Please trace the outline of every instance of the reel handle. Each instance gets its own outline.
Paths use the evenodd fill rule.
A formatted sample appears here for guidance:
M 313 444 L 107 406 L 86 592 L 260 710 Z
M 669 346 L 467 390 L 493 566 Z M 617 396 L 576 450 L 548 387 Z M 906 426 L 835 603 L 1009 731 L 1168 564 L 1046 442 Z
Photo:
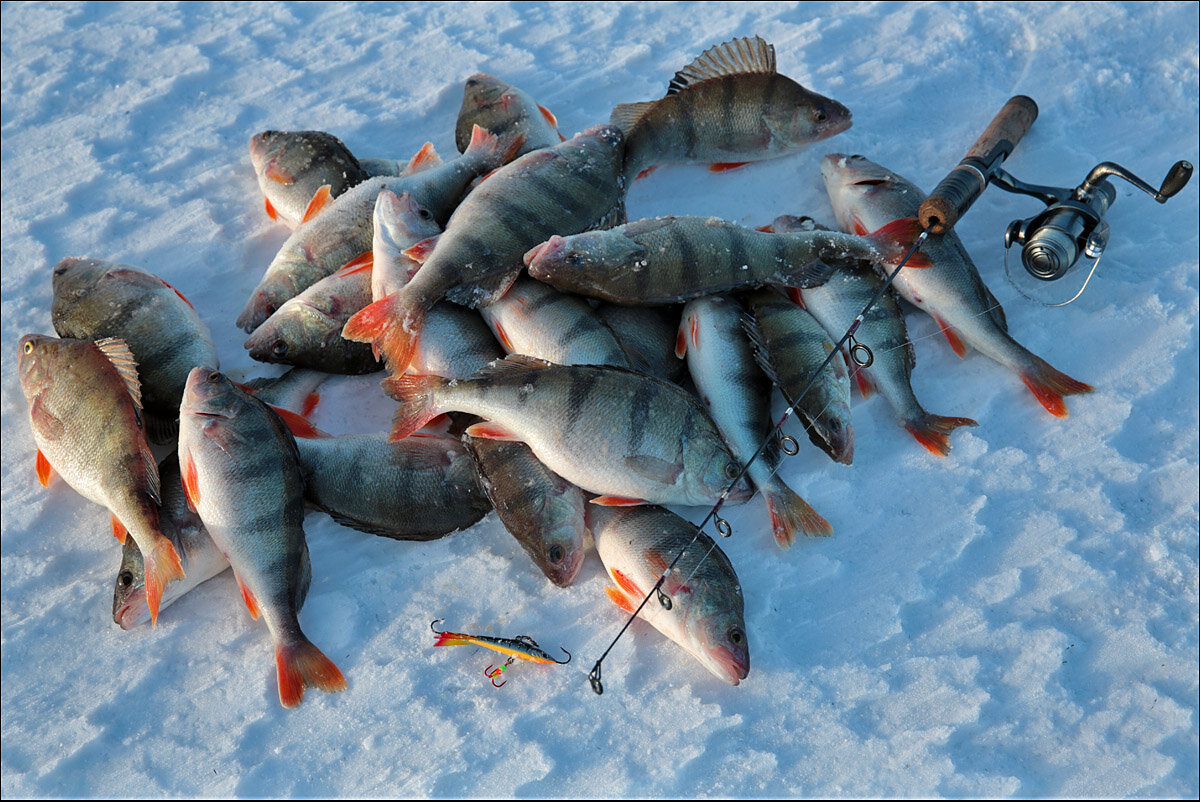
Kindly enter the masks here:
M 1022 94 L 1009 99 L 959 164 L 939 184 L 921 205 L 918 214 L 920 224 L 934 234 L 943 234 L 949 230 L 977 199 L 986 187 L 993 171 L 1003 162 L 1028 131 L 1038 116 L 1037 104 L 1030 98 Z
M 1165 178 L 1155 199 L 1162 203 L 1176 194 L 1186 186 L 1193 173 L 1193 165 L 1187 161 L 1181 160 L 1174 164 Z

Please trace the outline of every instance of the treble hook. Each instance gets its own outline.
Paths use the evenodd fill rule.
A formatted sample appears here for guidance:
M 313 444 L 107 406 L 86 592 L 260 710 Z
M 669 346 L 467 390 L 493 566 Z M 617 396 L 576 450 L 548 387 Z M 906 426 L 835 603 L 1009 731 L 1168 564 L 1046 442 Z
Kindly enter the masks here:
M 502 675 L 505 670 L 513 663 L 514 658 L 510 657 L 501 667 L 493 669 L 493 665 L 488 666 L 484 673 L 491 681 L 494 687 L 500 688 L 507 684 L 507 679 L 498 685 L 494 682 L 496 677 Z
M 436 624 L 445 620 L 443 619 L 436 619 L 430 623 L 430 627 L 434 634 L 443 634 L 440 632 L 433 626 Z

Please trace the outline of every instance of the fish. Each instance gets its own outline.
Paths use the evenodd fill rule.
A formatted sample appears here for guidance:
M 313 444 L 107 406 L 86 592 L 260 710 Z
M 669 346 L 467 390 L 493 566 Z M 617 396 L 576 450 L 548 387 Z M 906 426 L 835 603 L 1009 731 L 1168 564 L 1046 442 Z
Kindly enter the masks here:
M 332 202 L 321 214 L 298 227 L 281 247 L 237 319 L 237 325 L 249 334 L 287 300 L 322 278 L 350 264 L 358 264 L 371 258 L 374 209 L 379 192 L 387 188 L 399 195 L 408 191 L 419 205 L 430 211 L 438 225 L 444 225 L 472 180 L 502 164 L 506 154 L 497 139 L 479 128 L 477 138 L 461 157 L 438 167 L 399 177 L 380 176 L 363 181 Z
M 371 302 L 371 285 L 373 269 L 370 265 L 352 265 L 324 278 L 286 301 L 246 339 L 244 346 L 252 358 L 260 361 L 292 365 L 337 374 L 357 375 L 383 369 L 369 345 L 348 341 L 341 337 L 342 328 L 351 316 Z
M 478 125 L 504 141 L 514 137 L 523 137 L 523 142 L 517 156 L 539 149 L 553 146 L 566 139 L 559 131 L 557 119 L 550 111 L 536 102 L 528 94 L 492 75 L 480 72 L 472 75 L 465 81 L 463 102 L 458 115 L 455 132 L 456 144 L 460 153 L 466 149 L 474 125 Z
M 404 251 L 421 241 L 438 236 L 441 232 L 430 210 L 420 205 L 409 191 L 399 194 L 383 188 L 377 197 L 372 220 L 373 229 L 372 244 L 373 261 L 370 284 L 372 301 L 381 300 L 406 285 L 420 265 L 405 255 Z
M 482 488 L 504 525 L 547 578 L 559 587 L 567 587 L 575 580 L 583 564 L 587 533 L 585 521 L 585 494 L 581 489 L 544 466 L 524 443 L 472 437 L 464 434 L 463 442 L 474 461 Z
M 616 105 L 609 122 L 621 128 L 627 139 L 625 174 L 631 180 L 662 164 L 710 164 L 713 171 L 727 170 L 746 163 L 788 155 L 812 143 L 831 137 L 852 127 L 852 112 L 835 100 L 816 94 L 777 72 L 774 46 L 758 37 L 733 39 L 711 48 L 675 74 L 664 97 L 654 101 Z
M 44 487 L 56 473 L 82 496 L 109 509 L 113 534 L 123 543 L 129 534 L 147 557 L 146 602 L 155 625 L 165 586 L 184 577 L 180 559 L 171 541 L 162 532 L 159 519 L 160 489 L 157 465 L 142 428 L 140 388 L 135 363 L 128 345 L 115 337 L 94 341 L 31 334 L 20 338 L 18 368 L 21 386 L 29 406 L 30 423 L 37 447 L 36 472 Z
M 476 476 L 474 463 L 457 437 L 424 433 L 393 443 L 387 442 L 387 433 L 295 439 L 305 483 L 304 499 L 338 523 L 357 530 L 400 540 L 429 541 L 472 526 L 492 509 Z
M 1053 416 L 1065 418 L 1069 413 L 1063 396 L 1092 392 L 1092 387 L 1058 370 L 1017 342 L 1009 333 L 1003 309 L 983 281 L 956 232 L 929 236 L 921 249 L 933 266 L 923 270 L 902 270 L 893 283 L 901 296 L 932 317 L 956 354 L 962 358 L 970 346 L 1017 374 L 1041 405 Z M 904 216 L 918 209 L 926 196 L 919 188 L 899 175 L 859 155 L 832 153 L 823 158 L 820 169 L 840 227 L 848 231 L 865 229 L 888 217 Z
M 197 364 L 217 364 L 218 356 L 210 331 L 189 301 L 176 289 L 158 277 L 138 267 L 91 258 L 64 258 L 53 268 L 51 316 L 55 331 L 63 338 L 93 340 L 118 337 L 127 344 L 137 364 L 147 434 L 153 443 L 173 441 L 177 432 L 178 409 L 189 369 Z
M 428 312 L 416 341 L 408 369 L 413 373 L 451 378 L 467 378 L 490 363 L 505 356 L 505 352 L 478 311 L 447 301 L 439 301 Z
M 685 377 L 687 372 L 685 363 L 674 355 L 674 340 L 680 318 L 677 308 L 663 307 L 642 307 L 608 303 L 599 303 L 594 310 L 615 335 L 633 370 L 679 384 Z
M 677 386 L 619 368 L 598 366 L 560 366 L 523 356 L 512 356 L 494 363 L 469 379 L 453 380 L 434 376 L 396 375 L 382 381 L 386 392 L 401 403 L 393 421 L 392 438 L 400 440 L 443 411 L 468 412 L 488 419 L 465 430 L 472 436 L 525 442 L 540 461 L 559 476 L 600 497 L 591 503 L 622 504 L 654 503 L 710 506 L 723 498 L 736 502 L 746 501 L 752 493 L 744 481 L 732 484 L 741 469 L 698 399 Z
M 410 361 L 414 341 L 427 310 L 443 298 L 472 307 L 493 301 L 507 289 L 520 271 L 524 252 L 553 234 L 582 231 L 610 220 L 624 220 L 624 185 L 620 171 L 623 140 L 619 131 L 609 126 L 596 126 L 559 145 L 528 153 L 492 173 L 473 190 L 456 209 L 428 256 L 416 256 L 417 245 L 409 252 L 423 264 L 411 281 L 398 292 L 364 309 L 348 322 L 342 336 L 356 341 L 373 342 L 384 353 L 394 372 L 402 372 Z
M 710 296 L 689 301 L 683 311 L 676 354 L 686 357 L 689 371 L 699 395 L 736 458 L 746 466 L 746 475 L 764 496 L 775 540 L 783 549 L 791 546 L 797 533 L 809 535 L 831 535 L 832 526 L 781 479 L 777 472 L 782 457 L 770 414 L 769 380 L 756 364 L 751 343 L 742 330 L 743 309 L 734 299 L 722 296 Z
M 717 217 L 670 216 L 640 220 L 606 230 L 590 231 L 565 237 L 556 235 L 524 254 L 529 275 L 558 289 L 618 303 L 634 305 L 674 304 L 709 295 L 760 286 L 806 286 L 829 265 L 852 260 L 900 260 L 903 249 L 920 231 L 915 218 L 895 222 L 866 238 L 832 232 L 763 233 Z
M 800 395 L 813 380 L 815 372 L 835 347 L 835 343 L 817 320 L 806 310 L 783 297 L 775 290 L 763 288 L 746 295 L 750 313 L 743 321 L 755 349 L 755 356 L 759 364 L 778 387 L 803 421 L 811 441 L 836 462 L 849 465 L 853 461 L 854 431 L 850 407 L 851 382 L 845 361 L 840 355 L 830 362 L 805 395 Z
M 171 540 L 186 576 L 166 586 L 159 603 L 160 612 L 199 585 L 226 570 L 230 564 L 209 535 L 198 515 L 189 508 L 182 486 L 177 453 L 172 451 L 158 466 L 161 491 L 160 523 L 163 533 Z M 122 557 L 114 585 L 113 620 L 125 631 L 144 624 L 151 619 L 145 591 L 144 561 L 135 540 L 129 537 L 124 544 Z
M 855 333 L 856 341 L 870 349 L 874 359 L 869 366 L 853 365 L 855 380 L 865 398 L 877 389 L 891 407 L 901 425 L 924 447 L 936 456 L 946 457 L 951 449 L 950 435 L 958 427 L 978 425 L 972 418 L 940 416 L 927 412 L 917 399 L 911 385 L 911 373 L 916 363 L 915 351 L 908 337 L 904 318 L 895 295 L 890 291 L 882 294 L 867 313 Z M 825 280 L 808 288 L 792 290 L 790 296 L 810 312 L 834 340 L 839 340 L 882 286 L 883 281 L 866 261 L 829 267 Z M 814 229 L 811 218 L 780 216 L 772 224 L 777 231 Z
M 637 614 L 692 655 L 716 676 L 736 686 L 749 675 L 750 661 L 742 588 L 730 560 L 711 538 L 684 519 L 663 508 L 654 506 L 620 508 L 588 506 L 588 521 L 601 560 L 615 585 L 604 588 L 609 598 L 627 614 L 633 615 L 675 557 L 684 552 L 660 587 L 670 601 L 669 610 L 656 598 L 651 598 Z
M 297 618 L 303 599 L 302 589 L 310 584 L 311 569 L 302 521 L 304 512 L 303 479 L 295 441 L 278 415 L 219 372 L 200 365 L 190 372 L 181 410 L 179 457 L 185 495 L 222 553 L 229 559 L 244 601 L 253 618 L 264 617 L 274 642 L 280 704 L 291 708 L 301 703 L 306 687 L 316 687 L 331 693 L 346 689 L 346 680 L 338 668 L 304 634 Z
M 267 130 L 254 135 L 249 141 L 249 153 L 264 199 L 265 211 L 270 218 L 293 229 L 316 216 L 329 202 L 368 178 L 368 174 L 339 138 L 323 131 L 285 131 Z
M 517 279 L 507 292 L 498 300 L 480 307 L 480 313 L 491 330 L 507 352 L 535 357 L 558 364 L 593 364 L 629 367 L 629 363 L 616 337 L 584 299 L 560 292 L 541 282 L 523 277 Z

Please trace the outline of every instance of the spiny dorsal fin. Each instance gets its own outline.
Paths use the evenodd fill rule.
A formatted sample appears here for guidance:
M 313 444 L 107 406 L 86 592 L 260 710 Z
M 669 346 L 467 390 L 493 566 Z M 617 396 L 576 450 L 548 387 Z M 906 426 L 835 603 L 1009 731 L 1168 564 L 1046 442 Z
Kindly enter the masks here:
M 143 407 L 139 376 L 137 370 L 137 364 L 127 343 L 119 338 L 112 337 L 98 340 L 94 343 L 109 360 L 117 370 L 123 380 L 132 398 L 140 421 Z
M 776 63 L 774 47 L 758 36 L 751 38 L 740 38 L 709 48 L 690 64 L 678 71 L 670 83 L 667 95 L 673 94 L 707 80 L 741 74 L 772 74 L 776 72 Z
M 496 376 L 516 372 L 522 372 L 534 369 L 543 369 L 558 366 L 548 361 L 520 354 L 512 354 L 502 359 L 495 360 L 472 375 L 471 378 L 479 378 L 487 376 Z

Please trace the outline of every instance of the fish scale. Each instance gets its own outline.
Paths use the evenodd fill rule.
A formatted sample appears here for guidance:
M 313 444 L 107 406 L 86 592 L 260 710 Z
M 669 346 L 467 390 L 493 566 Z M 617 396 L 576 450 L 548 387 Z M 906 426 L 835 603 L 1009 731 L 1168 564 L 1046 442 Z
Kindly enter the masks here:
M 394 422 L 392 437 L 403 438 L 440 412 L 453 410 L 473 413 L 491 421 L 468 429 L 468 434 L 525 441 L 541 462 L 567 480 L 601 496 L 606 503 L 668 503 L 710 505 L 716 502 L 740 468 L 697 399 L 674 385 L 619 368 L 590 366 L 560 366 L 515 355 L 492 365 L 469 379 L 456 381 L 426 376 L 395 376 L 384 381 L 384 389 L 401 403 Z M 751 493 L 741 482 L 728 495 L 731 501 L 744 501 Z

